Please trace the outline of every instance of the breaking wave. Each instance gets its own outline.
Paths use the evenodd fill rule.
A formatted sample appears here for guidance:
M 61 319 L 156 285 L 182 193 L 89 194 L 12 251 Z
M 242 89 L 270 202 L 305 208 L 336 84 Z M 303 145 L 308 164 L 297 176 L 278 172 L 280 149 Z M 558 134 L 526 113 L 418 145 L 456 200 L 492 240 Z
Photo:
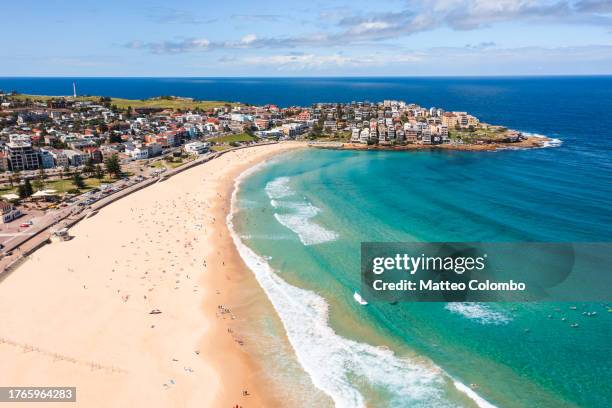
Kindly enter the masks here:
M 564 142 L 561 140 L 556 138 L 552 138 L 541 134 L 525 132 L 521 132 L 525 135 L 540 138 L 546 138 L 551 140 L 546 141 L 542 146 L 542 148 L 553 147 L 558 147 Z
M 322 226 L 312 221 L 312 220 L 321 210 L 307 201 L 296 201 L 282 200 L 296 195 L 289 185 L 290 179 L 287 177 L 279 177 L 267 183 L 265 189 L 266 193 L 270 199 L 270 203 L 274 209 L 283 209 L 273 215 L 279 223 L 297 234 L 303 245 L 315 245 L 335 240 L 339 237 L 337 233 Z
M 451 312 L 461 315 L 466 318 L 477 321 L 482 324 L 493 324 L 495 325 L 506 324 L 512 320 L 510 317 L 500 312 L 493 310 L 489 306 L 479 303 L 467 302 L 461 303 L 457 302 L 455 303 L 449 303 L 444 307 Z
M 266 194 L 272 199 L 278 199 L 288 197 L 294 194 L 289 185 L 290 179 L 289 177 L 279 177 L 271 181 L 267 184 L 265 188 Z

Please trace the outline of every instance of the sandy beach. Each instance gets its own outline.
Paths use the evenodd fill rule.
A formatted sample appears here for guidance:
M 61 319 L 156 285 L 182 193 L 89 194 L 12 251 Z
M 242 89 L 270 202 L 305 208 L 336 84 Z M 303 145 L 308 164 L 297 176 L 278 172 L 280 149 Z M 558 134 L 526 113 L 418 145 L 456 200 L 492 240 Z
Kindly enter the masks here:
M 265 296 L 235 250 L 225 222 L 235 178 L 247 168 L 275 154 L 304 146 L 297 143 L 284 143 L 236 150 L 126 197 L 78 224 L 71 230 L 72 240 L 46 245 L 0 282 L 0 384 L 7 386 L 77 386 L 77 403 L 58 403 L 53 406 L 114 407 L 242 407 L 274 406 L 279 404 L 260 381 L 261 368 L 247 353 L 240 332 L 240 306 L 254 302 L 266 303 Z

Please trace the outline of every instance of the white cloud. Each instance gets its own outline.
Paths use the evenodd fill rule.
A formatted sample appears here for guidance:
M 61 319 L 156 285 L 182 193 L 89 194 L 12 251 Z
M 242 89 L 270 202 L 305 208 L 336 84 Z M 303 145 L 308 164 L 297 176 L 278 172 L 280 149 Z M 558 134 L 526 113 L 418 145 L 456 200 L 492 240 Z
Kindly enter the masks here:
M 477 44 L 476 46 L 452 47 L 442 47 L 419 51 L 405 50 L 401 51 L 359 55 L 334 53 L 330 54 L 306 53 L 262 55 L 218 59 L 221 66 L 225 64 L 235 67 L 258 67 L 276 71 L 338 72 L 345 74 L 367 72 L 371 75 L 393 74 L 446 75 L 458 74 L 463 75 L 475 72 L 488 75 L 549 73 L 553 74 L 588 73 L 611 73 L 610 69 L 605 67 L 612 64 L 612 46 L 555 47 L 549 48 L 540 47 L 498 48 L 493 46 Z
M 378 66 L 382 66 L 390 64 L 404 64 L 413 63 L 421 61 L 422 57 L 416 53 L 406 54 L 384 54 L 364 56 L 350 56 L 339 54 L 326 54 L 320 55 L 309 53 L 307 54 L 283 54 L 267 56 L 257 56 L 247 57 L 240 59 L 232 59 L 232 63 L 241 63 L 247 65 L 269 66 L 295 69 L 322 68 L 333 66 L 347 66 L 351 67 Z
M 244 44 L 250 44 L 257 40 L 257 36 L 254 34 L 249 34 L 242 37 L 241 42 Z
M 147 49 L 153 53 L 177 53 L 198 50 L 259 48 L 258 49 L 291 49 L 323 47 L 368 46 L 386 40 L 404 38 L 416 33 L 430 31 L 445 27 L 457 30 L 473 30 L 498 23 L 512 21 L 536 22 L 540 24 L 573 24 L 605 26 L 612 26 L 612 7 L 607 6 L 612 0 L 414 0 L 409 7 L 387 12 L 361 14 L 343 10 L 342 17 L 332 26 L 321 32 L 308 32 L 297 35 L 286 34 L 259 38 L 254 34 L 247 34 L 238 40 L 230 39 L 205 43 L 201 40 L 164 41 L 149 43 L 133 42 L 125 45 L 129 48 Z
M 362 22 L 351 28 L 351 32 L 355 34 L 361 34 L 373 31 L 382 30 L 389 28 L 392 24 L 382 21 L 371 21 L 369 22 Z

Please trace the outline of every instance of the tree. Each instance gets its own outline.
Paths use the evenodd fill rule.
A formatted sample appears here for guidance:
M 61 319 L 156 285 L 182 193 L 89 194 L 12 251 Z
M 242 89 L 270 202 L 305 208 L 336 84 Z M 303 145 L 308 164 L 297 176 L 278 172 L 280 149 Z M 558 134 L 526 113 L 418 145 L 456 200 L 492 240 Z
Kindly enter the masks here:
M 85 164 L 83 169 L 83 173 L 91 175 L 94 171 L 94 165 L 92 157 L 88 158 Z
M 39 170 L 38 175 L 33 184 L 34 188 L 37 190 L 41 190 L 44 188 L 45 184 L 45 180 L 47 176 L 45 172 L 44 168 L 41 167 Z
M 26 179 L 24 183 L 19 185 L 18 190 L 18 194 L 21 198 L 25 198 L 31 196 L 33 193 L 33 189 L 29 179 Z
M 94 177 L 98 179 L 102 179 L 104 176 L 104 171 L 102 167 L 98 164 L 95 165 L 94 173 Z
M 21 184 L 20 184 L 17 189 L 17 193 L 21 199 L 23 199 L 27 197 L 27 192 L 26 194 L 25 186 Z
M 77 189 L 81 189 L 86 187 L 86 185 L 80 173 L 76 172 L 75 172 L 72 179 L 73 183 Z
M 110 135 L 109 140 L 110 143 L 121 143 L 122 141 L 121 136 L 118 134 L 113 133 L 113 134 Z
M 118 179 L 122 173 L 120 162 L 118 157 L 117 154 L 113 154 L 112 156 L 106 159 L 105 163 L 106 171 L 110 174 L 114 175 Z
M 47 175 L 44 168 L 42 167 L 41 167 L 38 172 L 38 178 L 42 181 L 44 181 L 47 177 Z
M 311 136 L 314 138 L 318 137 L 322 134 L 323 128 L 322 124 L 318 123 L 315 123 L 312 128 L 310 135 Z
M 71 172 L 70 173 L 70 169 L 69 165 L 65 165 L 60 171 L 60 179 L 62 179 L 66 176 L 69 177 Z
M 38 191 L 43 189 L 44 187 L 44 182 L 40 179 L 35 179 L 33 183 L 32 184 L 34 189 Z

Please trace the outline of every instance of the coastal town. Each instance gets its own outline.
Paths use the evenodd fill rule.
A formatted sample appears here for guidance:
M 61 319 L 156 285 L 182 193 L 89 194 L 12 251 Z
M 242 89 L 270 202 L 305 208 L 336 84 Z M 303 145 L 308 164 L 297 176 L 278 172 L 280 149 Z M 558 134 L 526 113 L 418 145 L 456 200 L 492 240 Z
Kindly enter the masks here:
M 80 215 L 125 190 L 138 188 L 163 177 L 165 172 L 178 171 L 228 150 L 259 143 L 268 143 L 285 140 L 306 140 L 314 147 L 354 149 L 405 149 L 438 148 L 488 150 L 509 146 L 536 147 L 543 143 L 516 131 L 484 123 L 467 112 L 446 111 L 440 108 L 427 108 L 401 101 L 387 100 L 381 102 L 317 103 L 307 107 L 279 107 L 272 104 L 257 106 L 239 103 L 199 101 L 190 98 L 166 96 L 144 100 L 129 100 L 109 97 L 77 96 L 75 86 L 73 96 L 61 97 L 25 95 L 14 92 L 0 92 L 0 190 L 2 217 L 1 247 L 3 255 L 8 255 L 21 243 L 29 240 L 38 231 L 54 226 L 59 230 L 59 221 Z
M 449 111 L 434 107 L 426 108 L 401 101 L 386 100 L 382 102 L 318 103 L 308 107 L 293 107 L 280 108 L 275 105 L 256 106 L 234 103 L 197 102 L 190 98 L 163 97 L 142 101 L 123 101 L 119 106 L 112 97 L 76 97 L 49 97 L 32 96 L 0 92 L 0 171 L 5 179 L 12 173 L 36 171 L 56 174 L 61 169 L 75 169 L 101 171 L 108 159 L 114 156 L 122 163 L 150 159 L 170 153 L 181 160 L 181 152 L 187 155 L 196 155 L 262 139 L 275 140 L 291 139 L 330 140 L 345 142 L 348 146 L 358 144 L 381 147 L 414 145 L 427 146 L 515 143 L 527 139 L 520 132 L 484 123 L 470 113 Z

